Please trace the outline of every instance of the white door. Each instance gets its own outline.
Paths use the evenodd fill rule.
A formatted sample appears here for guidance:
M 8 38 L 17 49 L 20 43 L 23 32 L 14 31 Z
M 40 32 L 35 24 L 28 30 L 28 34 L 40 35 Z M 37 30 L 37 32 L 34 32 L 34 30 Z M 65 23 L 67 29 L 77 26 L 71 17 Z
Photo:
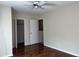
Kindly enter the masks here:
M 38 35 L 38 20 L 30 20 L 30 44 L 34 44 L 39 42 Z

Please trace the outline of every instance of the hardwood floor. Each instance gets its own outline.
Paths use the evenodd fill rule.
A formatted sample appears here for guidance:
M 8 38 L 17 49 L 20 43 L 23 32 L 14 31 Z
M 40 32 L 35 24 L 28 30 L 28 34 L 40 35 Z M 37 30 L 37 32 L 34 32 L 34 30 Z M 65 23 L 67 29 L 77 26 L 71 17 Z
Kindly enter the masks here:
M 20 48 L 20 47 L 24 47 L 24 43 L 18 43 L 17 47 Z
M 43 44 L 39 44 L 41 43 L 37 44 L 26 46 L 25 47 L 23 46 L 16 48 L 13 49 L 13 57 L 76 57 L 74 56 L 63 52 L 53 49 L 52 49 L 48 47 L 43 46 Z

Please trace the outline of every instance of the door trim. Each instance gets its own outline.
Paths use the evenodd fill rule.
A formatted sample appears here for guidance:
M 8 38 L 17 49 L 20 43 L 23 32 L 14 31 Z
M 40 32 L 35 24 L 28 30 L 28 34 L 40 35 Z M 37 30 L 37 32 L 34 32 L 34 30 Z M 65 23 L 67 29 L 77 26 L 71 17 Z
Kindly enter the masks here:
M 25 31 L 26 33 L 25 28 L 25 20 L 23 19 L 15 19 L 15 46 L 17 49 L 17 20 L 24 20 L 24 46 L 25 44 Z

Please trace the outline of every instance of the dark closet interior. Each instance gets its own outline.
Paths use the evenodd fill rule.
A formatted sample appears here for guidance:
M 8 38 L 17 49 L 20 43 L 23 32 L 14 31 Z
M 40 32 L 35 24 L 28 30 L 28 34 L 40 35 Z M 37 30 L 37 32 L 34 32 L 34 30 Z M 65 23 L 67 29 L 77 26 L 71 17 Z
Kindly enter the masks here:
M 43 19 L 39 20 L 39 31 L 43 31 L 43 20 L 41 20 Z
M 24 46 L 24 20 L 17 20 L 17 42 L 18 46 L 17 44 L 18 47 L 23 46 Z
M 43 44 L 43 19 L 41 19 L 38 21 L 39 29 L 39 38 L 42 44 Z

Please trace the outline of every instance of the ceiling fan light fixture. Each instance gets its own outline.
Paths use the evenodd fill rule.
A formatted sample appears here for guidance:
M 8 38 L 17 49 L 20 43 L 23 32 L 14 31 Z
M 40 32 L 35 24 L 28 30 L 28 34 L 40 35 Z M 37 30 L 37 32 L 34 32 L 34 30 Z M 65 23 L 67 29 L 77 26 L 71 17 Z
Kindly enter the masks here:
M 38 6 L 34 6 L 34 8 L 38 8 Z
M 50 8 L 50 7 L 53 8 L 51 7 L 57 4 L 46 2 L 48 1 L 33 1 L 29 3 L 29 6 L 32 6 L 32 8 L 39 9 Z M 27 6 L 28 6 L 28 4 L 24 5 Z

